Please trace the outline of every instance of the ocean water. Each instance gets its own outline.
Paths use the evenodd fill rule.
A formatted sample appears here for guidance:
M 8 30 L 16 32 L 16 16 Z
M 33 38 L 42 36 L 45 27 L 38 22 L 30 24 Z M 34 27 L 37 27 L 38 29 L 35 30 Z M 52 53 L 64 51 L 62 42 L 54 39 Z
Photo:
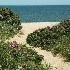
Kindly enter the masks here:
M 5 5 L 7 6 L 0 6 L 0 8 L 4 7 L 9 8 L 16 12 L 19 16 L 22 22 L 59 22 L 65 19 L 70 18 L 70 5 L 42 5 L 34 6 L 36 5 L 30 6 L 26 5 L 28 6 L 9 6 Z

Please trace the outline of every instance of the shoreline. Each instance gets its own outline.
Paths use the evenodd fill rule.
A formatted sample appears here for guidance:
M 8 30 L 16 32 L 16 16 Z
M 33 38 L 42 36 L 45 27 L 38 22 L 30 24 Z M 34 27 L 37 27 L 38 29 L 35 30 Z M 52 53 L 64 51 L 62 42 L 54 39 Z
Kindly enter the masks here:
M 57 25 L 61 22 L 35 22 L 37 23 L 34 22 L 32 23 L 21 23 L 22 28 L 21 31 L 25 33 L 23 34 L 28 34 L 33 32 L 34 31 L 38 29 L 44 28 L 48 26 L 51 27 L 55 25 Z
M 20 22 L 23 23 L 61 23 L 59 22 Z

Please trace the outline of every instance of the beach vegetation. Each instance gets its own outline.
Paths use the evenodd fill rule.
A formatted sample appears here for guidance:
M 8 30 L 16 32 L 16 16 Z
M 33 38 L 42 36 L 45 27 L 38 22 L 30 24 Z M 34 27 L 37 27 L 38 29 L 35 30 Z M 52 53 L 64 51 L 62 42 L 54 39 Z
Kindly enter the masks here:
M 10 9 L 8 8 L 0 8 L 0 70 L 51 70 L 51 68 L 50 64 L 44 64 L 46 65 L 42 64 L 42 62 L 44 59 L 42 55 L 38 55 L 38 54 L 34 49 L 33 51 L 30 47 L 29 49 L 25 44 L 19 44 L 16 42 L 15 41 L 11 42 L 6 42 L 6 40 L 10 38 L 11 37 L 12 37 L 18 33 L 19 31 L 19 34 L 23 35 L 23 32 L 19 30 L 23 27 L 21 27 L 21 22 L 19 16 Z
M 43 56 L 42 55 L 38 55 L 38 53 L 30 48 L 29 48 L 24 44 L 25 45 L 19 44 L 18 43 L 14 41 L 15 42 L 10 42 L 4 43 L 6 42 L 0 42 L 0 70 L 51 70 L 51 66 L 47 64 L 44 66 L 42 63 L 41 65 L 43 58 Z
M 29 45 L 37 47 L 41 47 L 43 49 L 54 52 L 54 54 L 61 54 L 61 55 L 69 60 L 70 60 L 70 19 L 67 19 L 62 21 L 61 20 L 60 24 L 59 24 L 56 26 L 54 26 L 50 28 L 49 26 L 45 28 L 39 29 L 28 35 L 26 40 Z
M 0 40 L 5 40 L 9 38 L 10 37 L 12 37 L 19 32 L 19 31 L 22 27 L 21 26 L 21 22 L 19 16 L 10 9 L 8 8 L 0 8 Z

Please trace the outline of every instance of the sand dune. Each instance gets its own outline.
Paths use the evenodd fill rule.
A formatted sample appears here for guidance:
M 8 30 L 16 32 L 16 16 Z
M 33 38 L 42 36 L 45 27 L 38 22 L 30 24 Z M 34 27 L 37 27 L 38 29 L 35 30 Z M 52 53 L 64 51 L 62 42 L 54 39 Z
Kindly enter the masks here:
M 48 27 L 47 26 L 53 27 L 52 26 L 59 24 L 59 22 L 36 22 L 38 23 L 34 22 L 36 23 L 23 23 L 21 24 L 23 28 L 22 28 L 21 32 L 25 33 L 21 35 L 22 34 L 18 34 L 13 37 L 15 38 L 10 38 L 9 42 L 10 41 L 17 41 L 17 43 L 20 43 L 27 44 L 28 47 L 32 47 L 30 46 L 26 43 L 26 39 L 28 35 L 29 34 L 36 30 L 36 29 Z M 52 70 L 70 70 L 70 62 L 65 62 L 64 63 L 63 58 L 57 57 L 53 57 L 52 53 L 50 52 L 44 51 L 46 50 L 42 50 L 39 48 L 33 48 L 34 50 L 38 52 L 38 54 L 45 56 L 44 57 L 44 59 L 46 63 L 50 63 L 52 67 Z

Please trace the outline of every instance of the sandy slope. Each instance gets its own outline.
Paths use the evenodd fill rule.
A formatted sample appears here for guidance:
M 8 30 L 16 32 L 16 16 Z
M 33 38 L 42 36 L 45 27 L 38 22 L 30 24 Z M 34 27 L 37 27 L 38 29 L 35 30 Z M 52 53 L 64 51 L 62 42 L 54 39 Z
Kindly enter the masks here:
M 26 39 L 28 34 L 31 33 L 37 29 L 42 28 L 49 26 L 51 27 L 58 24 L 60 22 L 39 22 L 35 23 L 22 23 L 23 28 L 22 28 L 21 32 L 25 33 L 22 35 L 18 34 L 13 37 L 15 38 L 10 38 L 9 42 L 10 41 L 17 41 L 18 43 L 22 43 L 26 44 Z M 52 53 L 50 52 L 44 51 L 46 50 L 42 50 L 39 48 L 32 48 L 38 52 L 38 54 L 45 56 L 44 57 L 44 59 L 46 63 L 50 63 L 53 68 L 52 70 L 70 70 L 70 62 L 64 62 L 62 58 L 58 57 L 53 57 Z M 29 46 L 28 43 L 27 46 Z

